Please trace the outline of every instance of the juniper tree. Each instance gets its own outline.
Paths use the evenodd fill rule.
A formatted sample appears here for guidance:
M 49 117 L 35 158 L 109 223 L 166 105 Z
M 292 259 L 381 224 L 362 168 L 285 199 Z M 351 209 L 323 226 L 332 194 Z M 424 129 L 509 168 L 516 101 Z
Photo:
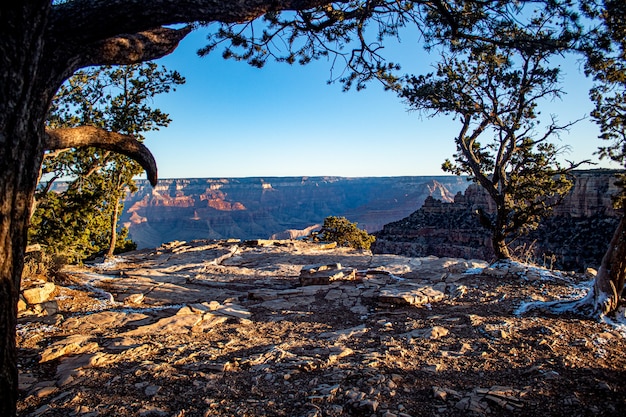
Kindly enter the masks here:
M 563 148 L 549 141 L 570 124 L 559 126 L 553 117 L 545 128 L 539 129 L 541 101 L 560 97 L 562 91 L 559 85 L 559 68 L 550 66 L 551 60 L 560 50 L 549 48 L 529 48 L 524 45 L 503 47 L 495 43 L 477 42 L 462 48 L 457 44 L 451 44 L 442 50 L 441 62 L 436 66 L 436 72 L 427 75 L 407 76 L 400 94 L 411 108 L 435 115 L 441 114 L 450 115 L 460 124 L 459 133 L 454 139 L 457 150 L 452 161 L 448 159 L 442 165 L 442 170 L 458 175 L 467 174 L 469 178 L 484 188 L 495 204 L 495 216 L 479 210 L 480 223 L 491 232 L 493 249 L 497 259 L 510 259 L 509 243 L 522 234 L 537 227 L 541 218 L 547 215 L 569 190 L 572 183 L 567 173 L 580 164 L 570 163 L 564 166 L 556 160 Z M 517 38 L 536 38 L 547 37 L 549 17 L 538 15 L 526 27 L 506 26 L 506 32 Z
M 357 223 L 351 222 L 345 217 L 330 216 L 324 219 L 323 225 L 319 232 L 314 236 L 315 240 L 319 240 L 331 242 L 336 242 L 339 246 L 352 248 L 369 250 L 375 240 L 375 236 L 370 235 L 364 230 L 358 228 Z
M 44 244 L 51 252 L 62 253 L 76 261 L 102 252 L 111 257 L 116 249 L 132 248 L 132 242 L 126 239 L 127 230 L 122 229 L 122 235 L 118 241 L 118 222 L 125 194 L 136 190 L 133 178 L 143 172 L 143 168 L 129 157 L 110 151 L 93 148 L 66 149 L 49 154 L 44 159 L 42 173 L 47 179 L 37 196 L 37 209 L 34 214 L 30 234 L 31 241 Z M 53 100 L 47 126 L 54 128 L 85 126 L 94 126 L 131 136 L 141 142 L 145 139 L 143 133 L 168 126 L 171 121 L 166 113 L 151 107 L 151 101 L 157 95 L 167 93 L 185 81 L 176 71 L 170 71 L 153 63 L 146 63 L 127 66 L 94 68 L 78 72 L 63 85 Z M 59 193 L 49 190 L 58 177 L 70 181 L 67 189 Z

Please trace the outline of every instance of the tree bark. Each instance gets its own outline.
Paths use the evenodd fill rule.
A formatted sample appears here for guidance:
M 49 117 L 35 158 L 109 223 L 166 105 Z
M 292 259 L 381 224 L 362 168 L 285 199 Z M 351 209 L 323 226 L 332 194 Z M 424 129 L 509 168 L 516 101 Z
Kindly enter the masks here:
M 623 214 L 602 261 L 594 282 L 593 293 L 593 311 L 603 314 L 607 314 L 617 309 L 619 303 L 619 299 L 624 289 L 626 273 L 626 232 L 625 217 Z
M 492 236 L 492 244 L 495 256 L 497 260 L 503 260 L 511 258 L 510 252 L 508 246 L 504 237 L 501 233 L 494 232 Z
M 490 194 L 496 204 L 496 216 L 492 232 L 492 244 L 495 256 L 497 260 L 503 260 L 510 259 L 511 257 L 508 245 L 506 241 L 506 233 L 507 219 L 510 212 L 505 205 L 505 196 L 501 190 L 498 195 L 494 190 L 494 193 L 490 192 Z M 491 189 L 496 190 L 496 186 Z
M 122 178 L 121 179 L 122 173 L 118 174 L 117 183 L 115 184 L 116 190 L 115 207 L 113 208 L 113 212 L 111 216 L 110 230 L 111 236 L 107 253 L 106 257 L 108 258 L 113 257 L 116 245 L 117 239 L 117 224 L 118 220 L 121 201 L 121 197 L 118 197 L 118 194 L 122 192 L 121 188 Z
M 120 202 L 116 199 L 115 206 L 111 218 L 111 232 L 110 230 L 111 236 L 109 246 L 106 256 L 108 258 L 113 257 L 116 245 L 117 239 L 117 222 L 119 214 L 119 208 Z
M 0 69 L 0 365 L 0 416 L 14 416 L 16 411 L 18 374 L 17 369 L 16 336 L 17 306 L 25 248 L 27 243 L 27 228 L 35 189 L 43 154 L 44 122 L 49 100 L 45 94 L 40 76 L 41 66 L 40 57 L 44 43 L 41 35 L 44 31 L 46 6 L 49 2 L 40 1 L 27 3 L 21 2 L 9 2 L 10 6 L 5 3 L 0 13 L 0 55 L 2 59 Z
M 146 146 L 132 137 L 113 132 L 109 132 L 102 129 L 91 126 L 82 126 L 73 128 L 63 128 L 46 130 L 47 138 L 45 145 L 47 150 L 55 150 L 69 148 L 87 147 L 91 146 L 112 151 L 123 154 L 135 160 L 143 167 L 147 174 L 150 183 L 155 187 L 157 180 L 157 166 L 153 156 Z
M 548 302 L 531 303 L 518 310 L 518 314 L 523 314 L 535 311 L 554 314 L 572 313 L 586 317 L 596 318 L 612 313 L 619 307 L 620 298 L 624 290 L 626 274 L 626 218 L 623 214 L 621 219 L 603 258 L 597 275 L 586 296 L 576 299 L 557 300 Z

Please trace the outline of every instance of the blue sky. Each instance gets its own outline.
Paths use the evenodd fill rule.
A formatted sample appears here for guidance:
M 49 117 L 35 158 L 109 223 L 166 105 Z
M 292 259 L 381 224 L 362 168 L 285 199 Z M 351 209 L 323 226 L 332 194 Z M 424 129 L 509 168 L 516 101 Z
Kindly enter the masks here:
M 343 92 L 340 84 L 327 84 L 331 66 L 329 62 L 319 61 L 306 66 L 269 63 L 262 69 L 253 68 L 243 62 L 223 60 L 219 51 L 201 59 L 195 52 L 205 44 L 205 34 L 199 30 L 188 36 L 174 53 L 158 61 L 169 69 L 179 71 L 188 81 L 175 92 L 157 98 L 154 104 L 170 115 L 173 121 L 168 128 L 147 134 L 147 144 L 157 159 L 160 178 L 206 177 L 293 176 L 319 176 L 326 175 L 355 177 L 368 176 L 443 175 L 440 164 L 454 153 L 453 139 L 458 130 L 458 124 L 444 116 L 432 118 L 408 111 L 406 105 L 395 95 L 372 83 L 363 91 Z M 586 95 L 591 82 L 580 75 L 575 60 L 563 61 L 566 94 L 562 100 L 545 104 L 543 114 L 555 114 L 562 124 L 586 116 L 592 107 Z M 579 123 L 562 135 L 560 144 L 570 146 L 572 151 L 564 157 L 571 160 L 589 159 L 600 143 L 595 125 L 587 120 Z M 436 58 L 405 42 L 401 45 L 390 45 L 390 53 L 401 57 L 403 74 L 427 72 Z

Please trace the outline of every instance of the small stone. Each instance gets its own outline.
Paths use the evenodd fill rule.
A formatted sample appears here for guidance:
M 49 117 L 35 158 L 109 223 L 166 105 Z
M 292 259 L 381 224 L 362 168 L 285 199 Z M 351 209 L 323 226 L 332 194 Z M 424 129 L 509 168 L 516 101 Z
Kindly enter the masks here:
M 36 409 L 31 415 L 36 416 L 38 416 L 46 412 L 50 407 L 50 405 L 46 404 Z
M 163 409 L 160 408 L 155 406 L 150 405 L 146 405 L 140 409 L 138 413 L 140 417 L 162 417 L 169 416 L 169 413 Z
M 447 392 L 439 387 L 433 386 L 433 396 L 434 398 L 442 401 L 446 401 L 447 397 Z
M 21 295 L 20 295 L 17 306 L 19 312 L 25 311 L 27 308 L 27 304 L 23 296 Z
M 526 274 L 526 278 L 528 281 L 532 281 L 532 282 L 541 280 L 541 274 L 536 270 L 529 270 Z
M 148 385 L 145 389 L 144 391 L 145 395 L 151 397 L 155 395 L 161 390 L 161 386 L 155 385 Z
M 378 409 L 379 403 L 378 401 L 374 400 L 363 400 L 359 402 L 358 408 L 362 409 L 367 411 L 374 412 Z
M 58 391 L 58 388 L 54 386 L 45 386 L 37 390 L 35 394 L 38 398 L 42 398 L 50 395 Z
M 505 277 L 508 273 L 508 268 L 497 268 L 490 267 L 483 269 L 483 274 L 489 276 L 497 278 L 501 278 Z
M 432 365 L 428 365 L 422 368 L 423 371 L 431 373 L 436 373 L 442 371 L 444 368 L 445 367 L 441 364 L 436 364 Z

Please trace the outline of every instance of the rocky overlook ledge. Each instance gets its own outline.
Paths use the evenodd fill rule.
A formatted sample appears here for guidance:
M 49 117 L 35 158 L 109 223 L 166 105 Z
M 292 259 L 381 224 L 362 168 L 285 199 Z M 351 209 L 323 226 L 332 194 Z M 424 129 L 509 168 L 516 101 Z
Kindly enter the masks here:
M 411 258 L 288 240 L 239 242 L 231 241 L 176 242 L 120 256 L 113 261 L 84 268 L 67 269 L 55 283 L 26 276 L 20 307 L 18 333 L 20 385 L 19 415 L 36 417 L 99 416 L 131 417 L 288 416 L 363 416 L 390 417 L 494 415 L 503 416 L 622 416 L 626 401 L 625 327 L 561 317 L 520 317 L 513 314 L 523 302 L 582 294 L 580 282 L 590 276 L 559 273 L 513 263 L 490 267 L 483 261 L 431 257 Z

